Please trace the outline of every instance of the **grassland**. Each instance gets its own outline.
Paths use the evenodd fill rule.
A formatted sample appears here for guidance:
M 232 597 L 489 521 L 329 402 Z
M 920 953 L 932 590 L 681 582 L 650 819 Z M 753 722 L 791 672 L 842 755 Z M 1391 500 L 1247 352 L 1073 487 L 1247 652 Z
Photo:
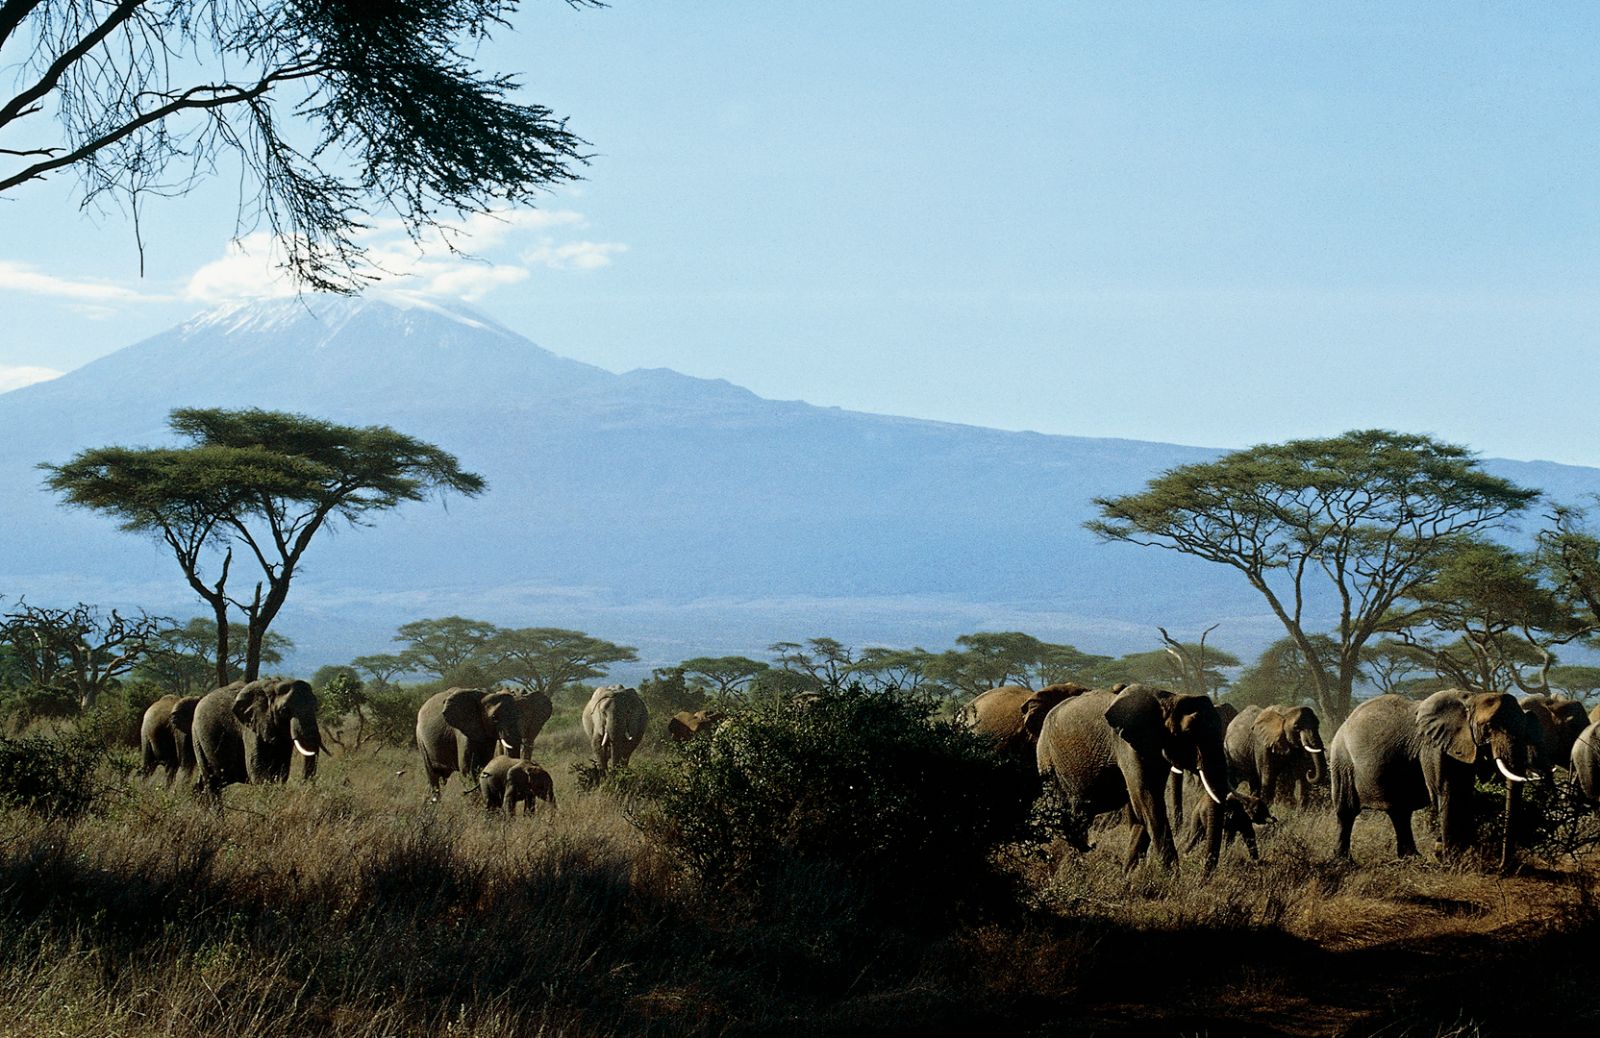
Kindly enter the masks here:
M 1370 816 L 1357 825 L 1356 864 L 1332 861 L 1333 830 L 1327 815 L 1291 813 L 1263 836 L 1260 864 L 1234 846 L 1208 881 L 1192 858 L 1176 876 L 1151 867 L 1122 875 L 1119 830 L 1096 834 L 1102 846 L 1084 857 L 1057 846 L 1014 845 L 1001 855 L 1008 893 L 937 926 L 871 927 L 836 875 L 795 875 L 759 909 L 706 891 L 639 835 L 614 797 L 575 789 L 581 742 L 570 729 L 541 736 L 539 757 L 556 777 L 559 811 L 508 821 L 491 817 L 454 790 L 431 806 L 412 754 L 385 748 L 328 760 L 314 786 L 230 787 L 220 816 L 180 791 L 118 780 L 102 814 L 68 825 L 12 811 L 0 815 L 0 1034 L 38 1036 L 699 1035 L 878 1033 L 1286 1035 L 1525 1035 L 1600 1024 L 1600 984 L 1595 969 L 1596 861 L 1534 861 L 1512 877 L 1429 861 L 1394 862 L 1387 822 Z

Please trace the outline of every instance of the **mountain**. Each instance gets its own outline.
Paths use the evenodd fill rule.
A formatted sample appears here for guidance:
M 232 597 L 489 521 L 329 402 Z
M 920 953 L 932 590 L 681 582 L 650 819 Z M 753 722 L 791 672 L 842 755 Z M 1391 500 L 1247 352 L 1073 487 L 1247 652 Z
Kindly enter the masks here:
M 617 374 L 555 355 L 472 309 L 398 299 L 307 298 L 218 308 L 59 378 L 0 395 L 0 593 L 35 601 L 136 605 L 182 617 L 200 613 L 164 549 L 90 513 L 64 510 L 41 488 L 37 462 L 60 462 L 87 445 L 164 443 L 166 413 L 178 406 L 268 407 L 360 424 L 383 423 L 441 445 L 490 483 L 482 498 L 408 505 L 363 529 L 342 529 L 313 545 L 277 628 L 296 640 L 301 668 L 389 649 L 393 628 L 410 619 L 458 613 L 507 625 L 572 627 L 641 648 L 641 670 L 705 652 L 759 654 L 768 643 L 828 634 L 850 644 L 945 646 L 966 630 L 1017 628 L 1105 653 L 1153 647 L 1156 623 L 1182 635 L 1219 621 L 1218 645 L 1252 653 L 1280 633 L 1258 598 L 1227 570 L 1165 552 L 1098 543 L 1082 528 L 1095 496 L 1130 491 L 1167 467 L 1216 456 L 1217 451 L 1160 443 L 1007 432 L 763 399 L 737 386 L 656 368 Z M 1570 501 L 1600 490 L 1600 469 L 1494 460 L 1492 470 Z

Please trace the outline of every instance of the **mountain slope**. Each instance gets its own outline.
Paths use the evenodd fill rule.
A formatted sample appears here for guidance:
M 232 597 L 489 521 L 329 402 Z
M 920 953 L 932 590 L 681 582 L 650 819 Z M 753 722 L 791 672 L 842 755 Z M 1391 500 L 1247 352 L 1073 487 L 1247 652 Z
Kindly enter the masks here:
M 0 591 L 33 599 L 137 603 L 180 616 L 198 611 L 162 551 L 92 515 L 65 511 L 39 489 L 38 461 L 61 461 L 86 445 L 162 442 L 165 414 L 175 406 L 263 406 L 356 423 L 383 423 L 440 444 L 490 481 L 481 499 L 409 506 L 361 530 L 339 532 L 314 546 L 280 623 L 311 664 L 384 649 L 395 625 L 420 616 L 462 612 L 504 624 L 570 626 L 636 645 L 652 666 L 702 652 L 757 652 L 771 641 L 827 634 L 852 642 L 943 645 L 965 630 L 1017 626 L 1104 652 L 1149 647 L 1155 623 L 1187 631 L 1222 619 L 1221 645 L 1252 651 L 1278 633 L 1256 597 L 1227 571 L 1168 553 L 1097 544 L 1082 528 L 1094 496 L 1131 490 L 1165 467 L 1214 456 L 1213 451 L 1164 444 L 1006 432 L 765 400 L 731 384 L 655 369 L 618 375 L 554 355 L 470 309 L 393 301 L 318 299 L 251 304 L 215 310 L 53 381 L 0 395 Z M 1495 470 L 1569 500 L 1600 488 L 1600 471 L 1497 461 Z

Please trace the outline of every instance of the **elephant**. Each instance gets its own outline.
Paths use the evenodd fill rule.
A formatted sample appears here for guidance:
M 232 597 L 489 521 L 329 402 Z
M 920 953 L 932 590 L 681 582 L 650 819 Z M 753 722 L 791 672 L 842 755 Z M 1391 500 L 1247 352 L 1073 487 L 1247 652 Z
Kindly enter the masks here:
M 726 715 L 721 710 L 700 710 L 696 711 L 679 711 L 668 720 L 667 732 L 675 741 L 682 743 L 694 738 L 702 732 L 708 733 L 723 721 Z
M 1233 783 L 1245 782 L 1251 793 L 1264 797 L 1269 806 L 1276 803 L 1294 803 L 1297 786 L 1299 806 L 1308 807 L 1312 804 L 1312 787 L 1325 780 L 1324 751 L 1318 716 L 1311 707 L 1247 706 L 1227 727 L 1224 741 Z
M 1002 753 L 1034 756 L 1034 748 L 1045 717 L 1053 707 L 1065 699 L 1091 690 L 1075 683 L 1064 682 L 1048 685 L 1037 691 L 1023 686 L 1009 685 L 990 689 L 982 693 L 961 709 L 960 720 L 970 730 L 990 736 Z
M 1275 823 L 1265 799 L 1249 793 L 1234 793 L 1224 799 L 1221 815 L 1225 844 L 1231 845 L 1236 836 L 1241 837 L 1251 860 L 1260 860 L 1255 834 L 1255 826 Z M 1213 814 L 1208 808 L 1208 801 L 1202 800 L 1198 804 L 1189 829 L 1189 836 L 1183 848 L 1185 852 L 1191 851 L 1209 835 L 1207 829 Z
M 556 805 L 551 775 L 542 767 L 532 761 L 500 756 L 490 761 L 479 776 L 479 787 L 484 795 L 486 809 L 492 812 L 503 808 L 508 816 L 514 815 L 518 804 L 522 803 L 525 815 L 534 814 L 534 799 L 544 800 L 554 809 Z
M 600 774 L 605 775 L 612 764 L 625 766 L 643 739 L 648 721 L 648 709 L 636 689 L 615 685 L 596 687 L 582 713 L 582 727 L 593 748 Z
M 1227 728 L 1238 715 L 1239 709 L 1231 703 L 1221 702 L 1216 704 L 1216 709 L 1223 723 L 1225 733 Z
M 416 740 L 430 788 L 430 801 L 437 802 L 442 788 L 452 773 L 460 772 L 463 783 L 473 782 L 496 755 L 497 748 L 510 758 L 519 757 L 522 748 L 523 728 L 519 697 L 505 690 L 453 687 L 431 695 L 417 711 Z
M 195 710 L 202 697 L 169 694 L 159 698 L 146 709 L 141 722 L 141 775 L 148 778 L 158 766 L 165 768 L 166 787 L 171 787 L 180 771 L 193 773 L 196 761 L 192 738 L 192 729 Z
M 1565 767 L 1570 761 L 1573 746 L 1580 734 L 1591 722 L 1580 703 L 1574 700 L 1542 694 L 1533 694 L 1523 698 L 1520 704 L 1535 726 L 1539 750 L 1537 766 L 1546 770 L 1558 766 Z
M 1571 777 L 1583 796 L 1591 802 L 1600 803 L 1600 721 L 1596 721 L 1585 728 L 1575 741 L 1570 752 L 1569 765 Z
M 322 746 L 316 715 L 318 701 L 309 683 L 302 680 L 269 678 L 246 682 L 238 682 L 213 690 L 199 700 L 193 711 L 192 738 L 197 770 L 196 788 L 206 791 L 215 802 L 224 786 L 233 783 L 285 782 L 289 776 L 291 759 L 297 754 L 305 760 L 304 776 L 308 781 L 315 775 L 315 759 Z
M 1337 855 L 1348 859 L 1353 822 L 1364 807 L 1387 812 L 1394 829 L 1398 857 L 1417 854 L 1411 823 L 1412 812 L 1430 805 L 1437 809 L 1444 850 L 1455 853 L 1471 846 L 1475 822 L 1471 800 L 1475 779 L 1474 767 L 1483 749 L 1514 791 L 1526 778 L 1524 772 L 1537 735 L 1517 701 L 1506 693 L 1441 690 L 1419 702 L 1388 693 L 1359 704 L 1334 736 L 1329 752 L 1333 804 L 1339 824 Z M 1505 849 L 1507 866 L 1514 847 L 1508 842 Z
M 539 690 L 530 690 L 515 694 L 519 715 L 522 753 L 528 753 L 535 740 L 554 713 L 553 703 L 549 695 Z
M 1083 850 L 1089 849 L 1080 829 L 1097 814 L 1125 808 L 1130 833 L 1123 867 L 1131 871 L 1153 841 L 1164 866 L 1174 866 L 1178 858 L 1164 797 L 1169 770 L 1197 771 L 1210 799 L 1206 844 L 1206 869 L 1215 867 L 1223 833 L 1221 813 L 1227 787 L 1222 725 L 1209 696 L 1187 695 L 1136 684 L 1117 692 L 1109 689 L 1092 690 L 1063 700 L 1046 714 L 1035 749 L 1039 775 L 1054 782 L 1065 800 L 1074 844 Z

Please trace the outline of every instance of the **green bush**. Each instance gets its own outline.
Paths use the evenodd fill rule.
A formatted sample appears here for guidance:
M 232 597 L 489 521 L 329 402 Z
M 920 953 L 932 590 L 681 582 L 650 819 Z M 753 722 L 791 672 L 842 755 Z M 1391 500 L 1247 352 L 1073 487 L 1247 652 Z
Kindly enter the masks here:
M 428 687 L 391 686 L 385 689 L 368 691 L 363 708 L 366 715 L 370 738 L 395 747 L 408 748 L 414 746 L 418 710 L 432 692 Z
M 876 907 L 924 912 L 965 899 L 989 873 L 989 853 L 996 844 L 1022 836 L 1032 798 L 1031 777 L 962 727 L 929 719 L 936 705 L 931 698 L 904 691 L 870 692 L 855 686 L 800 699 L 766 699 L 735 711 L 710 737 L 692 740 L 659 761 L 639 765 L 611 781 L 628 796 L 629 815 L 643 831 L 715 888 L 756 893 L 799 872 L 845 874 L 872 891 Z
M 46 735 L 40 734 L 18 737 L 0 737 L 0 804 L 25 810 L 49 818 L 74 819 L 99 808 L 108 789 L 100 778 L 101 765 L 106 761 L 105 747 L 97 732 L 85 731 Z

